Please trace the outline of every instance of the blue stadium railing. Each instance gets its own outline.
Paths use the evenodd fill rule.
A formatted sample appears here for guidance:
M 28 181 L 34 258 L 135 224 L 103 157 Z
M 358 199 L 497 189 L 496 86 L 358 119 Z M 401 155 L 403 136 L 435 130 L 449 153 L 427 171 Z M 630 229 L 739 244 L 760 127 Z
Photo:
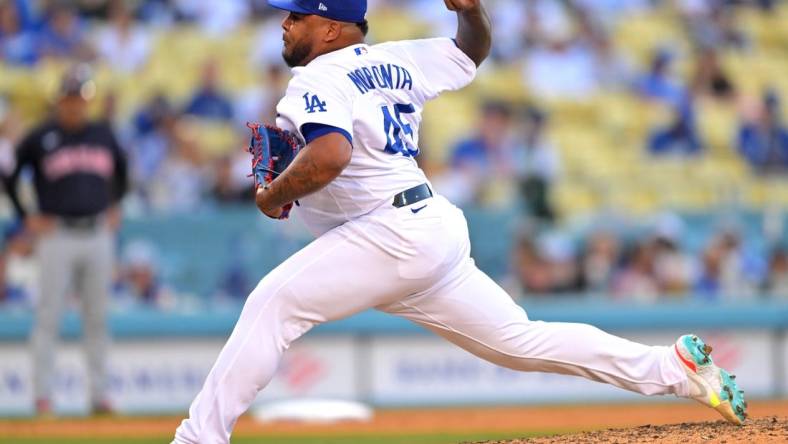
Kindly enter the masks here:
M 698 303 L 679 303 L 648 305 L 615 304 L 606 302 L 569 299 L 562 299 L 557 301 L 524 303 L 530 319 L 535 320 L 588 323 L 607 330 L 713 329 L 717 330 L 738 329 L 768 329 L 778 331 L 788 330 L 788 301 L 774 301 L 751 303 L 706 304 Z M 165 312 L 148 309 L 137 309 L 111 315 L 110 325 L 114 338 L 228 336 L 240 312 L 240 306 L 218 310 L 206 310 L 189 313 Z M 423 329 L 401 318 L 374 311 L 367 311 L 346 319 L 321 325 L 308 334 L 397 335 L 427 333 Z M 34 317 L 28 312 L 0 312 L 0 341 L 18 341 L 27 339 Z M 71 312 L 64 317 L 61 330 L 63 338 L 74 338 L 80 335 L 80 323 L 78 314 Z

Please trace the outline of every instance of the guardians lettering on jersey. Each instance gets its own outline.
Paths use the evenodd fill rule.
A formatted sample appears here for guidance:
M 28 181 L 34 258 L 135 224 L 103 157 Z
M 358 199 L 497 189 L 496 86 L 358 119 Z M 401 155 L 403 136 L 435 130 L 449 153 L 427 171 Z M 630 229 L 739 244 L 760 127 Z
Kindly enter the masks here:
M 112 153 L 109 148 L 86 144 L 75 146 L 64 146 L 45 158 L 43 162 L 43 171 L 46 176 L 47 180 L 54 182 L 68 175 L 80 173 L 85 173 L 98 175 L 107 180 L 114 174 L 114 161 Z
M 381 88 L 386 89 L 405 89 L 412 90 L 413 86 L 412 76 L 407 69 L 393 64 L 383 64 L 376 66 L 359 68 L 346 74 L 363 95 L 370 90 Z

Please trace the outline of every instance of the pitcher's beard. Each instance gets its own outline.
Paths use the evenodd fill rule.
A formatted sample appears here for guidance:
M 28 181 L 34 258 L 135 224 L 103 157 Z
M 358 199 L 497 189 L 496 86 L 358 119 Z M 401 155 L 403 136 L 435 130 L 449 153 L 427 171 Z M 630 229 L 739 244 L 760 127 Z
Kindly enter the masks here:
M 286 48 L 283 49 L 282 54 L 284 60 L 289 67 L 305 66 L 305 61 L 311 52 L 312 48 L 308 43 L 294 43 L 291 51 L 288 52 Z

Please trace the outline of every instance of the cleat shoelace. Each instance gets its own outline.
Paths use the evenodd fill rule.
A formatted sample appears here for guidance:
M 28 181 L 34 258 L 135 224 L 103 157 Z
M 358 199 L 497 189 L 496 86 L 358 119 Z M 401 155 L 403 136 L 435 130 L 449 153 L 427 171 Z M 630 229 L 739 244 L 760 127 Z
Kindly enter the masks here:
M 708 364 L 711 362 L 710 355 L 713 350 L 711 346 L 705 344 L 702 346 L 698 345 L 698 349 L 700 353 L 704 356 L 702 364 Z

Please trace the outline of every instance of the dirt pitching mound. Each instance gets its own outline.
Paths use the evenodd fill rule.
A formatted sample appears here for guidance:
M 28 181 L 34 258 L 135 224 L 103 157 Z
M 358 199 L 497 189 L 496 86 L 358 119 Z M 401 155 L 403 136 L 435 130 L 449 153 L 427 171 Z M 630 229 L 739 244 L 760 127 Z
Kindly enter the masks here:
M 788 443 L 788 419 L 783 417 L 773 417 L 749 419 L 744 426 L 736 426 L 721 421 L 713 422 L 686 423 L 654 426 L 647 425 L 634 428 L 618 429 L 610 429 L 598 431 L 549 437 L 496 441 L 488 441 L 480 444 L 545 444 L 586 443 L 590 444 L 605 443 L 670 443 L 683 444 L 706 443 L 750 443 L 754 444 L 767 443 Z

